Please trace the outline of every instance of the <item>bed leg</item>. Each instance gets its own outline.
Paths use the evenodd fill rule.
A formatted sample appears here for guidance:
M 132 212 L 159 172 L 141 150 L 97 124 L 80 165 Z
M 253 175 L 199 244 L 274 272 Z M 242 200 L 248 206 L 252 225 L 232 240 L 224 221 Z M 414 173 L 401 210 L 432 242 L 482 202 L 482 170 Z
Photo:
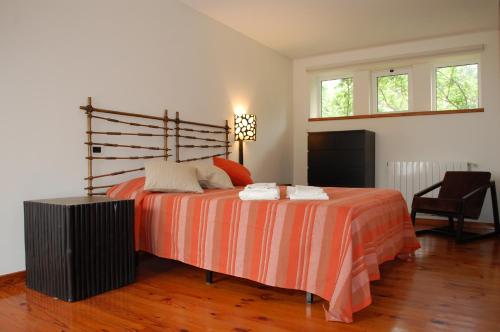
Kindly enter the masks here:
M 314 299 L 314 295 L 312 293 L 306 292 L 306 303 L 308 304 L 312 304 Z
M 207 270 L 206 273 L 205 278 L 206 276 L 206 283 L 208 284 L 212 284 L 213 282 L 213 272 Z

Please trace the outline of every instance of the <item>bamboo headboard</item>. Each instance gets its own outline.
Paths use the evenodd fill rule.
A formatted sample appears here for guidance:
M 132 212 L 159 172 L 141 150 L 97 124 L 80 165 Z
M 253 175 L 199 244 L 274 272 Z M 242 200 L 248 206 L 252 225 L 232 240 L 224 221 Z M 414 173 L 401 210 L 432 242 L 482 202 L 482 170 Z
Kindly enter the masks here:
M 87 122 L 86 136 L 88 176 L 84 178 L 88 185 L 84 188 L 89 196 L 100 195 L 105 195 L 105 192 L 96 192 L 97 189 L 108 189 L 116 184 L 96 184 L 95 181 L 130 173 L 143 171 L 145 167 L 137 167 L 124 170 L 116 170 L 95 174 L 95 161 L 140 160 L 158 158 L 168 159 L 175 156 L 175 162 L 182 162 L 206 159 L 216 156 L 223 156 L 227 159 L 230 153 L 229 149 L 230 145 L 229 136 L 230 130 L 227 119 L 224 126 L 183 120 L 179 116 L 179 112 L 175 112 L 175 118 L 169 118 L 167 109 L 162 117 L 144 114 L 124 112 L 106 109 L 96 108 L 92 105 L 92 98 L 88 97 L 87 106 L 80 106 L 80 109 L 85 111 Z M 141 154 L 133 156 L 94 156 L 93 147 L 103 147 L 115 149 L 130 149 L 142 151 L 156 151 L 158 153 L 145 155 Z M 140 139 L 147 137 L 161 139 L 160 147 L 143 143 L 133 144 L 129 142 L 112 142 L 94 139 L 102 136 L 119 138 L 124 137 Z M 103 122 L 109 126 L 114 125 L 141 128 L 142 132 L 116 131 L 94 131 L 96 121 Z M 187 149 L 194 151 L 201 149 L 205 151 L 209 150 L 215 153 L 181 159 L 181 149 Z M 169 147 L 169 137 L 174 137 L 175 141 L 174 147 Z M 126 120 L 132 118 L 138 118 L 142 122 L 131 122 Z M 207 144 L 196 144 L 200 141 L 209 143 Z M 174 155 L 170 154 L 174 150 Z

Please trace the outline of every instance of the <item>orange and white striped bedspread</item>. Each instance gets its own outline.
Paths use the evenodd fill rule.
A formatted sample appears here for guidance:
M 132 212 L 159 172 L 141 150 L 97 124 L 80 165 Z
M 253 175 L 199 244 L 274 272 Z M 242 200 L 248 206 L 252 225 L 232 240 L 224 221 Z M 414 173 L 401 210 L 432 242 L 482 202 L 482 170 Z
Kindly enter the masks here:
M 291 201 L 286 199 L 283 187 L 281 199 L 276 201 L 243 201 L 238 198 L 238 192 L 243 188 L 207 190 L 202 194 L 172 193 L 151 193 L 143 191 L 144 178 L 138 178 L 111 188 L 107 195 L 114 198 L 136 199 L 136 247 L 161 257 L 178 260 L 204 269 L 250 279 L 267 285 L 307 291 L 328 300 L 330 304 L 325 317 L 333 321 L 352 322 L 352 314 L 371 304 L 370 280 L 380 279 L 379 265 L 401 254 L 410 254 L 420 247 L 416 239 L 404 199 L 398 191 L 382 189 L 325 188 L 331 200 L 325 201 Z

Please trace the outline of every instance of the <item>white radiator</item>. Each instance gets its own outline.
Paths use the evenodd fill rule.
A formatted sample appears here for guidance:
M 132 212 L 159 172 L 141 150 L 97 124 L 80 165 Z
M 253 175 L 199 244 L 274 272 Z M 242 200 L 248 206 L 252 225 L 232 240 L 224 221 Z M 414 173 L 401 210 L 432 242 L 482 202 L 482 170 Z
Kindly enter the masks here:
M 404 197 L 410 210 L 414 194 L 442 180 L 446 171 L 469 171 L 472 164 L 468 162 L 452 161 L 391 161 L 387 163 L 388 175 L 388 187 L 399 190 Z M 436 197 L 439 190 L 438 188 L 427 195 L 431 197 Z

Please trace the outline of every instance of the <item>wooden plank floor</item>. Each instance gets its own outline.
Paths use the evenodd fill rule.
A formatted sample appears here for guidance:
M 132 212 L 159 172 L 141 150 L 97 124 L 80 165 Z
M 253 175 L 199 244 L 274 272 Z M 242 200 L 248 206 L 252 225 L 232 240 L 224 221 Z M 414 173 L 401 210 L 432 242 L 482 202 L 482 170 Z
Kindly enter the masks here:
M 354 315 L 353 325 L 324 321 L 323 305 L 328 304 L 317 298 L 314 304 L 306 306 L 304 293 L 268 287 L 237 278 L 215 274 L 215 284 L 211 286 L 204 284 L 204 271 L 177 262 L 159 259 L 152 256 L 143 257 L 138 272 L 138 280 L 135 284 L 76 303 L 65 303 L 26 289 L 22 276 L 5 279 L 0 282 L 0 331 L 233 331 L 237 332 L 252 331 L 500 331 L 500 239 L 491 239 L 464 245 L 457 245 L 450 239 L 427 235 L 419 238 L 423 248 L 419 250 L 413 262 L 396 261 L 384 263 L 381 268 L 382 279 L 372 283 L 373 305 Z

